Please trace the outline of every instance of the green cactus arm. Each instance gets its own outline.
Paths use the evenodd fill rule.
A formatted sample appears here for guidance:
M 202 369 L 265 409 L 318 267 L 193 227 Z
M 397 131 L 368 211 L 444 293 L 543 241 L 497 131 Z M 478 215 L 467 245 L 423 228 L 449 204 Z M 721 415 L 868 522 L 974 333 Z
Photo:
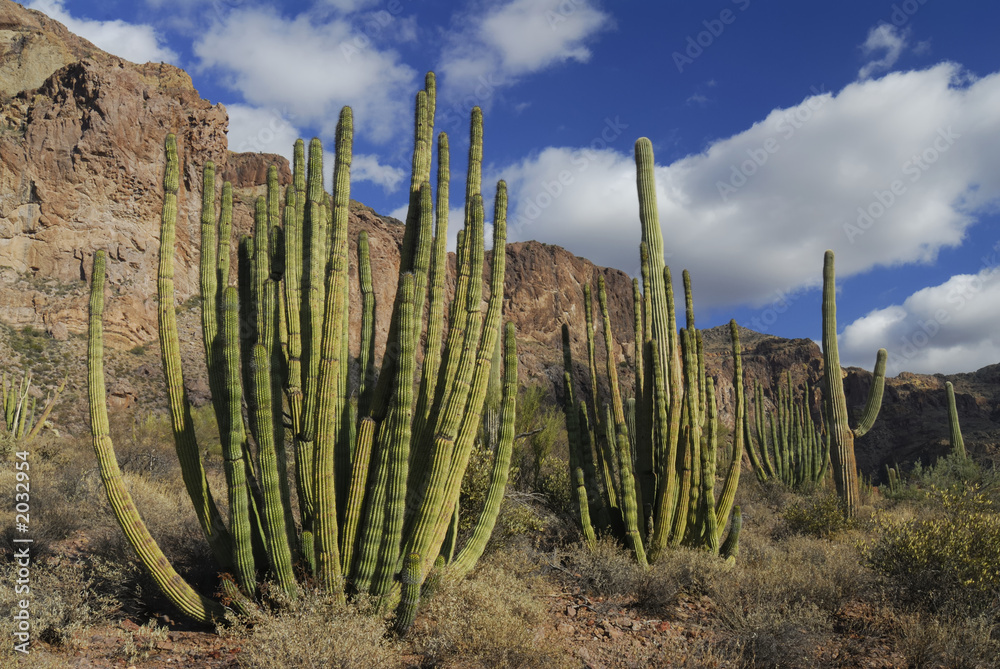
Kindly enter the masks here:
M 357 433 L 351 480 L 340 541 L 342 571 L 346 574 L 351 574 L 359 526 L 362 514 L 370 467 L 376 423 L 371 418 L 366 416 L 359 421 Z
M 230 528 L 233 539 L 234 563 L 236 579 L 243 592 L 252 597 L 256 594 L 255 562 L 252 543 L 251 511 L 246 472 L 248 464 L 244 454 L 245 436 L 242 412 L 242 387 L 240 383 L 239 342 L 239 317 L 237 291 L 234 287 L 226 287 L 220 304 L 222 316 L 222 332 L 216 342 L 215 357 L 221 371 L 222 393 L 216 401 L 223 409 L 219 426 L 228 493 Z
M 397 299 L 400 313 L 399 350 L 395 387 L 386 419 L 379 426 L 378 441 L 385 455 L 382 466 L 387 467 L 387 480 L 384 523 L 374 581 L 371 593 L 377 596 L 386 595 L 392 586 L 401 549 L 406 500 L 406 484 L 409 465 L 413 402 L 413 384 L 415 369 L 417 329 L 413 324 L 418 320 L 416 300 L 417 280 L 413 273 L 404 273 Z M 430 187 L 426 182 L 421 190 L 423 202 L 430 209 Z
M 374 335 L 376 300 L 372 279 L 369 242 L 367 232 L 362 230 L 358 236 L 358 271 L 362 306 L 361 339 L 359 362 L 360 377 L 358 392 L 358 415 L 364 417 L 368 415 L 372 392 L 375 381 L 375 339 Z
M 447 134 L 442 132 L 438 136 L 438 167 L 434 238 L 431 263 L 426 353 L 421 371 L 421 379 L 415 412 L 414 433 L 416 446 L 433 443 L 424 437 L 424 429 L 430 417 L 431 406 L 442 355 L 441 350 L 444 320 L 444 286 L 447 269 L 447 238 L 449 207 L 450 154 Z M 427 453 L 421 453 L 418 461 L 427 462 Z
M 956 402 L 953 384 L 950 382 L 946 382 L 946 387 L 948 410 L 950 441 L 952 452 L 963 460 L 967 459 L 967 455 L 959 422 Z
M 223 394 L 223 373 L 220 365 L 215 359 L 215 345 L 218 334 L 218 321 L 219 307 L 218 303 L 220 296 L 217 257 L 218 252 L 216 239 L 217 225 L 215 214 L 215 167 L 213 161 L 206 161 L 203 168 L 200 255 L 200 266 L 199 277 L 202 306 L 201 313 L 203 341 L 210 390 L 214 401 Z M 212 401 L 218 425 L 222 424 L 224 405 L 220 402 Z
M 317 402 L 317 421 L 314 452 L 313 483 L 315 510 L 315 550 L 317 575 L 324 588 L 339 597 L 343 596 L 343 576 L 338 538 L 338 523 L 336 481 L 336 448 L 343 425 L 342 411 L 346 405 L 346 397 L 336 397 L 341 366 L 349 362 L 342 358 L 341 337 L 346 336 L 340 311 L 345 308 L 342 284 L 347 278 L 342 256 L 334 255 L 331 259 L 331 283 L 326 293 L 326 305 L 322 338 L 323 345 L 318 373 Z
M 744 432 L 744 413 L 745 402 L 743 369 L 738 327 L 735 320 L 730 320 L 730 331 L 734 361 L 734 372 L 733 379 L 735 416 L 732 455 L 721 492 L 715 510 L 720 534 L 727 524 L 730 512 L 733 506 L 742 468 L 742 461 L 745 437 Z
M 697 526 L 702 527 L 698 543 L 705 545 L 713 555 L 718 554 L 720 542 L 718 526 L 719 524 L 716 512 L 716 502 L 714 493 L 715 467 L 715 457 L 717 445 L 717 426 L 718 420 L 714 381 L 710 376 L 706 383 L 706 434 L 702 437 L 701 450 L 701 480 L 700 503 Z
M 148 531 L 123 481 L 109 433 L 103 365 L 103 330 L 102 321 L 104 301 L 105 255 L 102 250 L 95 253 L 89 307 L 88 352 L 88 392 L 91 427 L 95 452 L 110 505 L 129 542 L 164 595 L 187 616 L 200 623 L 222 622 L 227 611 L 219 604 L 197 593 L 174 569 Z
M 316 432 L 317 390 L 322 342 L 324 311 L 326 300 L 324 279 L 329 258 L 326 252 L 326 218 L 323 211 L 324 201 L 322 165 L 323 145 L 317 137 L 310 142 L 307 175 L 308 180 L 300 232 L 302 236 L 302 271 L 303 313 L 301 318 L 303 381 L 303 413 L 300 440 L 312 443 Z
M 637 505 L 636 491 L 632 469 L 632 456 L 628 436 L 620 430 L 617 435 L 617 446 L 619 469 L 621 480 L 623 516 L 625 521 L 626 538 L 636 557 L 638 564 L 644 568 L 648 566 L 642 535 L 639 526 L 640 511 Z
M 401 575 L 402 589 L 400 602 L 394 624 L 394 631 L 400 636 L 405 635 L 411 626 L 415 618 L 421 595 L 421 586 L 423 582 L 421 575 L 421 561 L 419 553 L 411 553 L 407 555 Z
M 212 496 L 201 460 L 183 380 L 174 298 L 174 254 L 179 178 L 179 165 L 175 135 L 169 134 L 165 143 L 167 157 L 164 180 L 164 197 L 161 221 L 161 242 L 158 273 L 158 327 L 162 361 L 166 378 L 168 399 L 175 444 L 183 479 L 202 529 L 220 566 L 227 571 L 232 565 L 232 546 L 231 539 Z
M 859 438 L 869 431 L 877 418 L 881 405 L 884 388 L 887 357 L 887 349 L 881 348 L 877 353 L 876 363 L 874 368 L 873 377 L 865 407 L 858 425 L 853 431 L 855 438 Z
M 475 525 L 470 539 L 451 564 L 449 571 L 457 577 L 461 578 L 468 574 L 480 558 L 493 531 L 507 484 L 514 438 L 514 424 L 516 412 L 517 366 L 515 333 L 513 323 L 507 323 L 504 338 L 504 376 L 501 406 L 501 426 L 485 503 Z M 584 513 L 589 526 L 589 509 L 584 491 L 581 506 L 581 517 Z M 577 468 L 580 472 L 582 480 L 582 468 Z
M 739 506 L 734 506 L 732 513 L 732 519 L 729 533 L 726 539 L 720 548 L 720 556 L 728 561 L 735 559 L 739 551 L 739 537 L 742 526 L 742 518 L 741 511 Z
M 350 417 L 348 385 L 350 352 L 349 347 L 349 312 L 350 308 L 349 281 L 349 247 L 348 238 L 351 166 L 353 161 L 353 111 L 348 105 L 341 109 L 335 133 L 335 144 L 336 154 L 333 175 L 333 186 L 331 214 L 332 231 L 330 235 L 330 260 L 333 267 L 339 262 L 343 276 L 339 282 L 343 308 L 335 313 L 340 315 L 342 321 L 339 339 L 341 363 L 335 378 L 333 416 L 339 420 L 340 429 L 335 432 L 335 470 L 336 504 L 338 523 L 342 523 L 351 472 L 351 453 L 353 444 L 350 438 Z

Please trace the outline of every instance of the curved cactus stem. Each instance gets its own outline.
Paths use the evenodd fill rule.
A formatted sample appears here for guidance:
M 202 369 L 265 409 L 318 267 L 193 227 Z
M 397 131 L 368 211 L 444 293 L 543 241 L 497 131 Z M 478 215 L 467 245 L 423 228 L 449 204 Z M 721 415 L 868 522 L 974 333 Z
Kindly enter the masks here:
M 221 622 L 227 612 L 223 606 L 199 594 L 175 571 L 150 534 L 139 514 L 125 485 L 115 455 L 108 422 L 103 365 L 103 331 L 102 320 L 104 301 L 105 255 L 102 250 L 95 253 L 89 308 L 90 313 L 88 336 L 88 391 L 93 444 L 110 505 L 129 542 L 165 596 L 186 615 L 199 622 L 206 624 Z
M 732 518 L 728 535 L 720 548 L 720 556 L 728 561 L 733 560 L 738 555 L 739 547 L 739 537 L 742 526 L 742 516 L 739 506 L 734 506 L 732 513 Z
M 472 570 L 481 556 L 492 533 L 500 508 L 507 482 L 514 438 L 516 409 L 517 379 L 517 366 L 515 332 L 513 323 L 506 323 L 504 342 L 504 376 L 501 408 L 500 429 L 497 447 L 484 506 L 477 520 L 471 537 L 455 559 L 449 566 L 449 571 L 457 577 L 462 578 Z M 585 491 L 580 514 L 586 513 L 589 522 L 589 511 Z M 578 469 L 582 480 L 582 469 Z
M 402 589 L 400 602 L 397 610 L 394 631 L 401 636 L 407 632 L 414 621 L 421 597 L 421 561 L 419 553 L 410 553 L 406 558 L 403 569 L 401 573 Z
M 880 410 L 884 388 L 887 354 L 887 350 L 883 348 L 878 351 L 871 384 L 865 407 L 857 427 L 853 430 L 855 438 L 859 438 L 868 432 L 874 424 Z
M 735 414 L 734 423 L 733 450 L 723 487 L 715 507 L 718 524 L 718 531 L 720 535 L 727 524 L 730 512 L 733 506 L 742 468 L 742 460 L 745 436 L 744 431 L 744 416 L 745 398 L 741 351 L 738 326 L 735 320 L 730 320 L 730 330 L 734 363 L 734 373 L 733 378 Z

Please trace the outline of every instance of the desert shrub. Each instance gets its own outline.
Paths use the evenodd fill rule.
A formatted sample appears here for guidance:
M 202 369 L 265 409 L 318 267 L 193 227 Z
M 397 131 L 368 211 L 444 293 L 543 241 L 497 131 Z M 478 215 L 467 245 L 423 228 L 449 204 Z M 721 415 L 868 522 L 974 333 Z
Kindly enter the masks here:
M 51 645 L 73 647 L 81 641 L 82 634 L 87 628 L 106 622 L 120 606 L 118 599 L 103 586 L 114 574 L 114 567 L 103 561 L 97 560 L 88 565 L 61 559 L 51 559 L 31 564 L 29 592 L 32 632 L 32 642 L 43 641 Z M 25 597 L 24 593 L 16 594 L 13 587 L 0 589 L 0 608 L 9 612 L 16 611 L 16 601 Z M 3 582 L 13 584 L 17 577 L 18 565 L 12 560 L 5 560 L 2 570 Z M 14 621 L 11 615 L 6 615 L 0 622 L 0 630 L 6 639 L 13 639 Z M 13 657 L 12 644 L 6 643 L 0 652 L 0 663 L 8 656 Z
M 548 590 L 537 575 L 538 567 L 523 556 L 498 553 L 483 561 L 471 577 L 459 583 L 445 580 L 440 583 L 433 596 L 424 605 L 407 639 L 413 651 L 424 658 L 423 666 L 446 667 L 489 667 L 493 669 L 534 668 L 554 668 L 570 666 L 567 651 L 554 639 L 545 637 L 546 605 L 533 594 L 537 590 Z
M 718 573 L 728 570 L 727 564 L 703 550 L 680 547 L 666 551 L 646 570 L 637 564 L 632 554 L 611 536 L 601 536 L 592 549 L 581 543 L 569 548 L 562 559 L 564 566 L 572 573 L 584 579 L 592 593 L 606 597 L 622 597 L 630 600 L 635 607 L 652 615 L 661 615 L 664 608 L 673 603 L 681 592 L 700 594 L 706 591 L 708 581 Z
M 979 612 L 996 605 L 1000 587 L 1000 517 L 994 504 L 975 488 L 945 490 L 931 490 L 931 496 L 941 504 L 941 511 L 935 517 L 896 522 L 880 515 L 875 521 L 879 537 L 865 547 L 865 561 L 885 579 L 887 585 L 911 602 L 934 611 L 956 610 Z
M 844 504 L 835 494 L 821 491 L 816 494 L 795 501 L 786 508 L 783 515 L 790 531 L 820 538 L 829 538 L 837 533 L 851 528 L 853 523 L 846 517 Z
M 996 666 L 997 659 L 1000 655 L 1000 632 L 995 621 L 990 621 L 986 616 L 960 617 L 929 616 L 923 612 L 899 616 L 894 634 L 896 650 L 902 655 L 908 666 L 917 669 L 948 667 L 952 669 L 977 669 Z
M 400 666 L 392 643 L 386 639 L 385 620 L 353 605 L 340 603 L 324 593 L 304 588 L 296 600 L 290 600 L 274 587 L 268 591 L 269 599 L 277 603 L 277 608 L 268 614 L 261 614 L 250 620 L 236 621 L 232 628 L 223 633 L 241 638 L 242 651 L 238 658 L 240 666 L 258 669 L 289 669 L 318 667 L 340 669 L 393 667 Z

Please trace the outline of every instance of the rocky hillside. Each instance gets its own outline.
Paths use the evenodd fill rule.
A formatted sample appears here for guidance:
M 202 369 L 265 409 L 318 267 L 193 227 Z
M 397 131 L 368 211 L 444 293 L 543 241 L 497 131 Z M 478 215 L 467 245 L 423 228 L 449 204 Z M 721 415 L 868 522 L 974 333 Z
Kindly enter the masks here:
M 28 341 L 56 352 L 44 363 L 82 384 L 82 340 L 86 319 L 86 287 L 94 250 L 108 251 L 109 288 L 105 328 L 116 364 L 109 365 L 112 392 L 118 406 L 153 399 L 140 380 L 158 378 L 155 347 L 146 346 L 156 338 L 155 295 L 164 135 L 176 132 L 182 159 L 176 261 L 178 302 L 191 306 L 197 283 L 197 236 L 201 169 L 205 160 L 213 160 L 222 179 L 234 184 L 236 228 L 249 230 L 252 199 L 260 193 L 268 164 L 278 163 L 283 184 L 291 178 L 286 160 L 276 155 L 229 153 L 226 138 L 228 119 L 224 106 L 203 100 L 184 71 L 166 64 L 134 64 L 103 52 L 46 17 L 7 0 L 0 0 L 0 324 L 0 355 L 15 366 L 32 365 L 32 347 L 14 345 Z M 630 387 L 632 312 L 631 281 L 622 271 L 599 267 L 556 246 L 527 242 L 508 245 L 505 314 L 517 327 L 522 383 L 544 383 L 561 397 L 560 327 L 570 322 L 576 361 L 585 361 L 582 286 L 604 275 L 608 288 L 616 357 L 623 370 L 622 387 Z M 945 438 L 943 377 L 905 375 L 890 381 L 882 417 L 871 434 L 859 443 L 859 462 L 867 472 L 877 472 L 883 463 L 939 454 Z M 817 384 L 823 369 L 817 346 L 809 340 L 787 340 L 742 330 L 746 374 L 770 389 L 789 368 L 796 383 Z M 399 259 L 402 224 L 356 204 L 350 216 L 351 245 L 362 228 L 370 235 L 378 305 L 377 347 L 384 346 Z M 1000 440 L 1000 366 L 954 377 L 970 451 L 994 455 Z M 718 377 L 724 420 L 732 422 L 732 391 L 728 328 L 705 331 L 709 371 Z M 182 311 L 184 355 L 197 370 L 201 344 L 196 319 Z M 855 409 L 863 402 L 870 376 L 859 370 L 847 372 L 848 401 Z M 192 397 L 206 399 L 204 380 L 189 372 Z M 599 335 L 599 366 L 603 368 L 603 344 Z M 357 284 L 352 286 L 353 306 L 358 305 Z

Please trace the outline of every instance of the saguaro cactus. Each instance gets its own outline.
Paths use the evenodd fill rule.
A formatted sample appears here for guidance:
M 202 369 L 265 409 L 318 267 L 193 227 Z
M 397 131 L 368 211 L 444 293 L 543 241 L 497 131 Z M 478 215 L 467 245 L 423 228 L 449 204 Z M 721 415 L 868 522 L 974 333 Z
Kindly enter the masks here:
M 887 351 L 883 348 L 878 350 L 873 378 L 864 410 L 855 429 L 849 427 L 846 399 L 843 387 L 837 340 L 834 252 L 827 249 L 824 259 L 822 315 L 822 343 L 824 362 L 824 402 L 827 426 L 830 437 L 830 456 L 837 493 L 844 505 L 847 517 L 853 517 L 858 510 L 860 493 L 854 447 L 854 441 L 868 432 L 874 423 L 880 409 L 884 386 Z
M 215 218 L 214 168 L 207 164 L 203 178 L 201 282 L 205 352 L 225 462 L 229 525 L 219 516 L 204 474 L 183 388 L 173 297 L 173 262 L 179 167 L 175 138 L 168 136 L 160 256 L 160 334 L 176 442 L 186 485 L 221 569 L 235 575 L 239 593 L 229 584 L 227 594 L 249 602 L 258 595 L 257 576 L 267 570 L 290 596 L 297 594 L 296 571 L 308 573 L 340 599 L 354 593 L 373 596 L 384 608 L 399 605 L 396 628 L 404 632 L 415 616 L 422 586 L 441 552 L 447 530 L 456 516 L 460 485 L 480 422 L 491 368 L 502 363 L 506 374 L 499 409 L 498 445 L 486 507 L 480 514 L 470 542 L 443 572 L 457 579 L 475 566 L 493 526 L 506 483 L 512 444 L 516 383 L 516 351 L 513 327 L 501 330 L 506 228 L 506 185 L 499 181 L 495 198 L 493 256 L 489 282 L 483 286 L 482 115 L 473 109 L 465 223 L 458 249 L 458 278 L 444 342 L 442 323 L 430 323 L 423 339 L 425 303 L 432 319 L 443 320 L 447 227 L 447 155 L 440 158 L 436 231 L 429 179 L 433 133 L 435 81 L 431 73 L 417 97 L 411 196 L 386 350 L 377 373 L 373 339 L 375 308 L 368 238 L 362 233 L 358 241 L 358 271 L 363 299 L 359 387 L 351 388 L 348 306 L 348 210 L 353 116 L 347 107 L 338 122 L 332 195 L 323 191 L 320 141 L 312 141 L 307 164 L 303 142 L 296 143 L 293 179 L 282 198 L 275 169 L 269 172 L 267 194 L 256 201 L 254 235 L 240 240 L 239 289 L 228 285 L 232 194 L 225 184 L 220 219 Z M 95 255 L 90 355 L 91 413 L 98 459 L 109 474 L 108 492 L 116 515 L 144 563 L 173 602 L 198 621 L 219 618 L 223 608 L 182 585 L 144 530 L 114 471 L 104 398 L 100 317 L 103 303 L 104 255 Z M 301 532 L 295 530 L 285 442 L 293 445 Z M 417 359 L 421 339 L 427 340 L 418 384 Z M 485 288 L 489 291 L 486 314 L 480 310 Z M 442 133 L 437 147 L 447 153 L 447 139 Z M 499 343 L 503 354 L 493 361 Z

